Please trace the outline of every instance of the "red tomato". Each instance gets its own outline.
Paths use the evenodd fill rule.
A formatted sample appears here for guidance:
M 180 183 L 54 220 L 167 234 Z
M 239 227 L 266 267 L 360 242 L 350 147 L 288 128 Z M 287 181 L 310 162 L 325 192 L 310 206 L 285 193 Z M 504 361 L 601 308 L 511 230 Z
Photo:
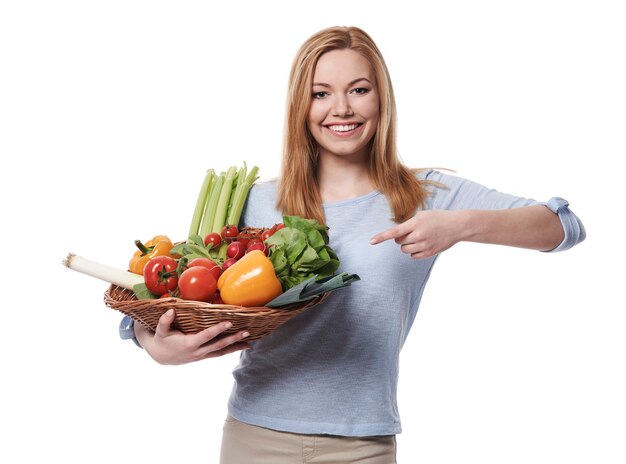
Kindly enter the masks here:
M 239 235 L 239 231 L 236 225 L 225 225 L 221 232 L 221 237 L 224 239 L 233 239 Z
M 204 239 L 204 243 L 207 247 L 210 244 L 212 244 L 212 248 L 216 248 L 217 247 L 221 244 L 222 238 L 218 233 L 212 232 L 214 233 L 209 233 Z
M 263 242 L 273 235 L 274 231 L 273 229 L 268 229 L 264 231 L 263 231 L 261 235 L 261 238 Z
M 167 256 L 157 256 L 148 261 L 144 269 L 144 281 L 147 288 L 150 292 L 156 295 L 162 295 L 177 288 L 178 278 L 176 271 L 178 263 L 175 259 Z
M 201 266 L 209 269 L 212 273 L 216 280 L 221 276 L 222 271 L 219 265 L 212 260 L 208 258 L 198 257 L 200 258 L 195 258 L 187 264 L 188 268 L 197 266 Z
M 195 266 L 189 268 L 182 272 L 178 281 L 178 286 L 181 297 L 186 300 L 190 300 L 208 302 L 213 299 L 217 288 L 217 282 L 210 270 L 202 266 Z
M 282 223 L 277 223 L 279 224 L 275 224 L 273 228 L 275 232 L 285 227 L 286 226 Z

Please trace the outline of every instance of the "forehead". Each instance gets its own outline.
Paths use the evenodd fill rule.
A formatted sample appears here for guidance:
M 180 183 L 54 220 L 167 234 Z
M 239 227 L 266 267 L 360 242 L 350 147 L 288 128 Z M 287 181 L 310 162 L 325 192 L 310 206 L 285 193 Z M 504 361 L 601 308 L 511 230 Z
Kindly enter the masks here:
M 349 82 L 357 78 L 366 78 L 373 82 L 373 78 L 370 63 L 359 53 L 350 49 L 342 49 L 327 52 L 320 56 L 315 68 L 314 77 L 314 83 L 336 83 Z

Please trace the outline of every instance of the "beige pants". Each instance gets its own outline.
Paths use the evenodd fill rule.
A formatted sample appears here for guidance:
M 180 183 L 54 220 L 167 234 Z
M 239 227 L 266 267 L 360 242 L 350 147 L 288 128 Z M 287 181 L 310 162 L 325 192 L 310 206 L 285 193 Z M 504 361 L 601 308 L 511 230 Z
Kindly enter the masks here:
M 229 416 L 224 425 L 220 464 L 362 464 L 396 464 L 396 443 L 395 436 L 354 437 L 345 437 L 325 435 L 305 435 L 276 431 L 243 423 Z

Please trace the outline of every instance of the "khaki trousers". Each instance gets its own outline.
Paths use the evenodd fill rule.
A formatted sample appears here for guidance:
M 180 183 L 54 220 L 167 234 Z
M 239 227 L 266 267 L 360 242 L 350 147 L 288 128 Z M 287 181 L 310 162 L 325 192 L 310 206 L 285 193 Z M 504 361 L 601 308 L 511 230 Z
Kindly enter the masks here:
M 396 443 L 395 436 L 347 437 L 324 435 L 305 435 L 276 431 L 243 423 L 229 416 L 225 421 L 222 442 L 220 464 L 362 464 L 396 464 Z

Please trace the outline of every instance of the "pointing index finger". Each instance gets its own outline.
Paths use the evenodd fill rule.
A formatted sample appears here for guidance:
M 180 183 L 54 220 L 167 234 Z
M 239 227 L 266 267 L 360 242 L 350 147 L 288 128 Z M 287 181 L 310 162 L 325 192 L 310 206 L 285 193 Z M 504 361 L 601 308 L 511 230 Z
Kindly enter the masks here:
M 397 225 L 393 227 L 377 234 L 373 236 L 370 240 L 370 244 L 373 245 L 383 242 L 387 240 L 394 239 L 403 235 L 404 235 L 400 225 Z

